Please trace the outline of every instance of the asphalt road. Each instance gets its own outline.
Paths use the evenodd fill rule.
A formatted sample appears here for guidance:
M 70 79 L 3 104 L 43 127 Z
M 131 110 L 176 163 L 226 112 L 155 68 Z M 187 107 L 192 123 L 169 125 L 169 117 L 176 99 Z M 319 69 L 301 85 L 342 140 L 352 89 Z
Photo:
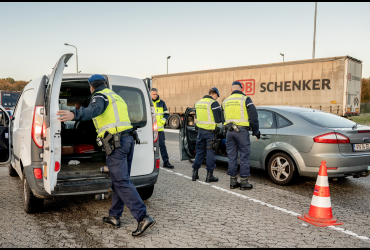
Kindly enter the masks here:
M 296 184 L 284 187 L 273 184 L 264 171 L 252 169 L 250 181 L 254 186 L 253 191 L 229 190 L 229 179 L 226 173 L 228 164 L 218 163 L 214 175 L 219 178 L 220 182 L 209 184 L 205 183 L 206 171 L 204 165 L 200 170 L 200 181 L 191 182 L 191 162 L 179 162 L 178 134 L 166 132 L 166 140 L 171 162 L 176 167 L 172 170 L 162 169 L 152 197 L 146 202 L 148 213 L 156 219 L 157 224 L 141 238 L 132 238 L 131 233 L 136 227 L 136 223 L 126 207 L 122 216 L 123 227 L 115 230 L 102 222 L 102 217 L 107 215 L 112 200 L 95 200 L 93 195 L 61 197 L 46 201 L 44 212 L 40 214 L 28 215 L 23 213 L 21 179 L 9 177 L 6 168 L 0 168 L 0 247 L 348 247 L 370 247 L 369 206 L 370 177 L 357 179 L 347 178 L 343 181 L 330 181 L 330 190 L 333 214 L 345 223 L 342 226 L 319 228 L 297 219 L 297 215 L 308 213 L 316 180 L 302 177 Z

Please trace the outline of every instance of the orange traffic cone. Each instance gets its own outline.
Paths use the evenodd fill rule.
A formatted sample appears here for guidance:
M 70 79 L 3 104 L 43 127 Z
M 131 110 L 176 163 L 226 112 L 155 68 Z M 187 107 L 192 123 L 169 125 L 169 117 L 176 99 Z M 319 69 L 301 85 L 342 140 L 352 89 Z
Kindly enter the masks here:
M 337 218 L 332 215 L 332 211 L 330 197 L 327 169 L 326 162 L 322 160 L 318 176 L 313 195 L 309 212 L 303 216 L 301 214 L 298 218 L 316 226 L 321 227 L 336 225 L 340 225 L 344 223 L 337 220 Z

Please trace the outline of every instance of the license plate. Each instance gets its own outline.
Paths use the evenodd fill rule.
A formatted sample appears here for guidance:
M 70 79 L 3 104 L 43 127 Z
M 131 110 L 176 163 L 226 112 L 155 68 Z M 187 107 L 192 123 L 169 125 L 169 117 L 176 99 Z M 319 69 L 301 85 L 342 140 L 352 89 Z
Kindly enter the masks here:
M 354 151 L 370 151 L 370 143 L 365 143 L 361 144 L 353 144 L 353 147 Z

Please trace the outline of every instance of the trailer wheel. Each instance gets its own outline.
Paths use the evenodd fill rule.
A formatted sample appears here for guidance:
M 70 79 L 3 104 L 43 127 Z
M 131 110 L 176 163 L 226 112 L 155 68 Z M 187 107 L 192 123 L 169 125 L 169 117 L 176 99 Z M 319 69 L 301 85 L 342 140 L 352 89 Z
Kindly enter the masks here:
M 180 118 L 176 115 L 174 115 L 170 117 L 169 124 L 172 129 L 178 129 L 180 126 Z

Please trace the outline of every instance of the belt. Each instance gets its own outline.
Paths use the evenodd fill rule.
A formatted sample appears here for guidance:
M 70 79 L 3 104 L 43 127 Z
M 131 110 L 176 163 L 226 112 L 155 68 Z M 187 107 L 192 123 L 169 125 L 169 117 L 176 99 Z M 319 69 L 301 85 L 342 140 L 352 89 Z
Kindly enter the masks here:
M 124 133 L 120 132 L 115 134 L 121 135 L 119 136 L 121 137 L 129 136 L 132 134 L 128 133 Z
M 237 125 L 238 128 L 246 128 L 248 130 L 251 128 L 248 126 L 241 126 Z
M 198 130 L 201 130 L 214 132 L 216 130 L 209 130 L 201 128 L 198 127 Z

